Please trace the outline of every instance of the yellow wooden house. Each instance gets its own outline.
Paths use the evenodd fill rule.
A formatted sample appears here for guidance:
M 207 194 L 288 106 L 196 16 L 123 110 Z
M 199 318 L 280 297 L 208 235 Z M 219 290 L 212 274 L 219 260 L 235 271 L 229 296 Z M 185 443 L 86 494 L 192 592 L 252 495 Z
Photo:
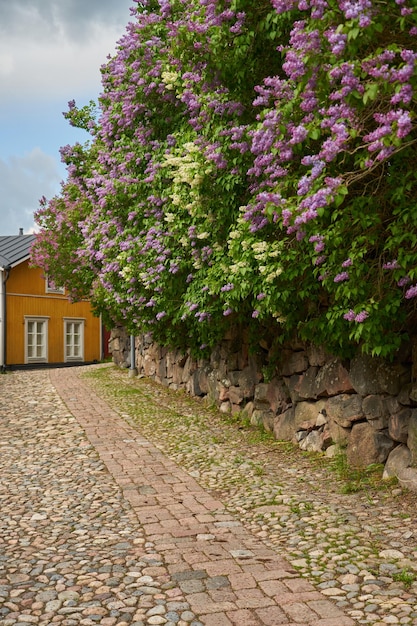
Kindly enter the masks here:
M 77 364 L 94 362 L 102 359 L 103 344 L 101 319 L 92 314 L 90 303 L 86 301 L 73 303 L 69 301 L 64 289 L 54 285 L 40 268 L 30 267 L 30 250 L 36 235 L 25 235 L 21 232 L 18 236 L 0 236 L 0 369 L 15 365 L 58 364 Z

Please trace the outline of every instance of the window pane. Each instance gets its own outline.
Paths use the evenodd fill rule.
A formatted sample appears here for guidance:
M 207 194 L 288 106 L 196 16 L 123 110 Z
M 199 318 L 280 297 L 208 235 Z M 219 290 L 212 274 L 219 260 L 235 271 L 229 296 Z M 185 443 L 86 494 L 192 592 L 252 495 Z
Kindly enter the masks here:
M 30 360 L 37 361 L 46 359 L 46 321 L 42 320 L 27 320 L 26 325 L 26 333 L 27 359 Z
M 75 359 L 82 360 L 83 356 L 83 322 L 66 322 L 65 335 L 65 351 L 67 359 Z

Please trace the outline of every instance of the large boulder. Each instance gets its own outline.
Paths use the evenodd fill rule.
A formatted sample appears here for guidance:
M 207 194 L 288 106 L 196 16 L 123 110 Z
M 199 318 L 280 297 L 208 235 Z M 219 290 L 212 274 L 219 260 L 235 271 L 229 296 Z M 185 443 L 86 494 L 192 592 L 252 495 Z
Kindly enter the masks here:
M 404 408 L 399 412 L 393 415 L 390 415 L 388 422 L 388 427 L 389 435 L 394 441 L 399 442 L 406 444 L 408 439 L 409 423 L 412 412 L 409 408 Z
M 354 424 L 350 435 L 346 453 L 348 464 L 353 467 L 359 468 L 363 468 L 375 463 L 384 463 L 395 444 L 385 433 L 374 429 L 368 422 L 363 423 Z
M 353 387 L 356 392 L 364 396 L 385 393 L 392 395 L 397 395 L 400 391 L 401 387 L 409 381 L 409 371 L 401 365 L 395 364 L 390 364 L 381 359 L 375 358 L 368 355 L 360 355 L 351 360 L 350 371 L 350 378 Z
M 410 466 L 411 460 L 411 453 L 407 446 L 403 444 L 400 444 L 391 451 L 386 462 L 383 474 L 383 479 L 389 479 L 393 477 L 398 477 L 401 472 L 406 468 Z
M 330 446 L 331 442 L 328 432 L 321 429 L 317 430 L 314 430 L 310 432 L 300 441 L 299 445 L 300 449 L 311 452 L 320 452 L 326 449 Z
M 294 407 L 292 407 L 286 411 L 278 416 L 274 420 L 273 429 L 274 437 L 279 441 L 291 441 L 295 439 L 295 434 L 297 430 L 295 418 L 295 411 Z
M 417 469 L 409 467 L 400 471 L 398 475 L 398 480 L 401 486 L 406 488 L 414 492 L 417 492 Z
M 314 399 L 317 397 L 316 384 L 317 375 L 319 370 L 318 367 L 309 367 L 306 372 L 300 374 L 293 390 L 296 391 L 299 397 L 305 399 Z M 293 377 L 292 380 L 296 380 Z
M 327 362 L 320 370 L 315 380 L 315 397 L 324 396 L 334 396 L 339 394 L 350 393 L 354 391 L 352 385 L 349 374 L 347 370 L 339 359 L 334 359 Z
M 318 416 L 323 414 L 326 410 L 326 400 L 321 400 L 316 402 L 301 402 L 296 405 L 295 410 L 295 423 L 298 428 L 306 429 L 313 428 L 317 425 L 317 420 Z
M 367 420 L 375 429 L 380 430 L 386 429 L 388 426 L 389 416 L 389 412 L 385 398 L 380 395 L 371 395 L 364 398 L 362 404 L 362 409 Z
M 254 402 L 256 409 L 269 409 L 275 413 L 281 413 L 287 409 L 290 403 L 290 396 L 287 388 L 279 378 L 275 378 L 269 383 L 260 383 L 255 386 Z
M 345 428 L 351 427 L 353 423 L 363 419 L 364 415 L 362 407 L 362 397 L 356 394 L 342 394 L 337 396 L 329 398 L 327 402 L 326 409 L 329 420 L 333 420 L 341 426 Z

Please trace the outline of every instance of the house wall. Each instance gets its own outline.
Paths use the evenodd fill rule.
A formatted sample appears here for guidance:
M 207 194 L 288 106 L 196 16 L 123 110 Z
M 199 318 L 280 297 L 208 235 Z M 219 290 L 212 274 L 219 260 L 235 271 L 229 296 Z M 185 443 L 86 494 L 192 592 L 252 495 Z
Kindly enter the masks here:
M 64 363 L 64 318 L 74 318 L 84 320 L 84 361 L 101 360 L 101 324 L 100 319 L 92 314 L 89 301 L 71 303 L 65 295 L 60 294 L 46 293 L 45 277 L 42 270 L 38 268 L 30 268 L 27 260 L 12 269 L 6 285 L 7 332 L 6 361 L 7 365 L 25 364 L 25 316 L 36 316 L 49 318 L 48 329 L 48 363 Z

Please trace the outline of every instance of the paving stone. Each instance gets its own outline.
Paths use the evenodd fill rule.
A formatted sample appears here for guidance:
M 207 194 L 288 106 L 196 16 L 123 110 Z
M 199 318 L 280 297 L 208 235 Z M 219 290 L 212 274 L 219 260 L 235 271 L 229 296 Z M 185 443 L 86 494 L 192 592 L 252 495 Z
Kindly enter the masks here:
M 223 444 L 213 443 L 193 417 L 182 434 L 177 412 L 169 423 L 170 406 L 164 404 L 165 392 L 143 381 L 147 391 L 146 411 L 155 420 L 151 429 L 134 424 L 123 407 L 96 393 L 84 375 L 100 366 L 18 371 L 0 377 L 0 498 L 8 503 L 0 519 L 0 626 L 16 626 L 30 624 L 74 626 L 141 626 L 156 624 L 183 626 L 265 626 L 304 624 L 323 626 L 396 623 L 417 626 L 417 585 L 412 582 L 407 589 L 393 577 L 409 570 L 417 558 L 414 516 L 398 516 L 399 509 L 373 495 L 373 501 L 342 497 L 329 489 L 325 495 L 315 487 L 327 474 L 309 473 L 303 468 L 282 466 L 276 481 L 256 471 L 257 458 L 252 462 L 237 440 L 225 436 Z M 165 422 L 165 433 L 157 429 Z M 185 414 L 191 405 L 183 403 Z

